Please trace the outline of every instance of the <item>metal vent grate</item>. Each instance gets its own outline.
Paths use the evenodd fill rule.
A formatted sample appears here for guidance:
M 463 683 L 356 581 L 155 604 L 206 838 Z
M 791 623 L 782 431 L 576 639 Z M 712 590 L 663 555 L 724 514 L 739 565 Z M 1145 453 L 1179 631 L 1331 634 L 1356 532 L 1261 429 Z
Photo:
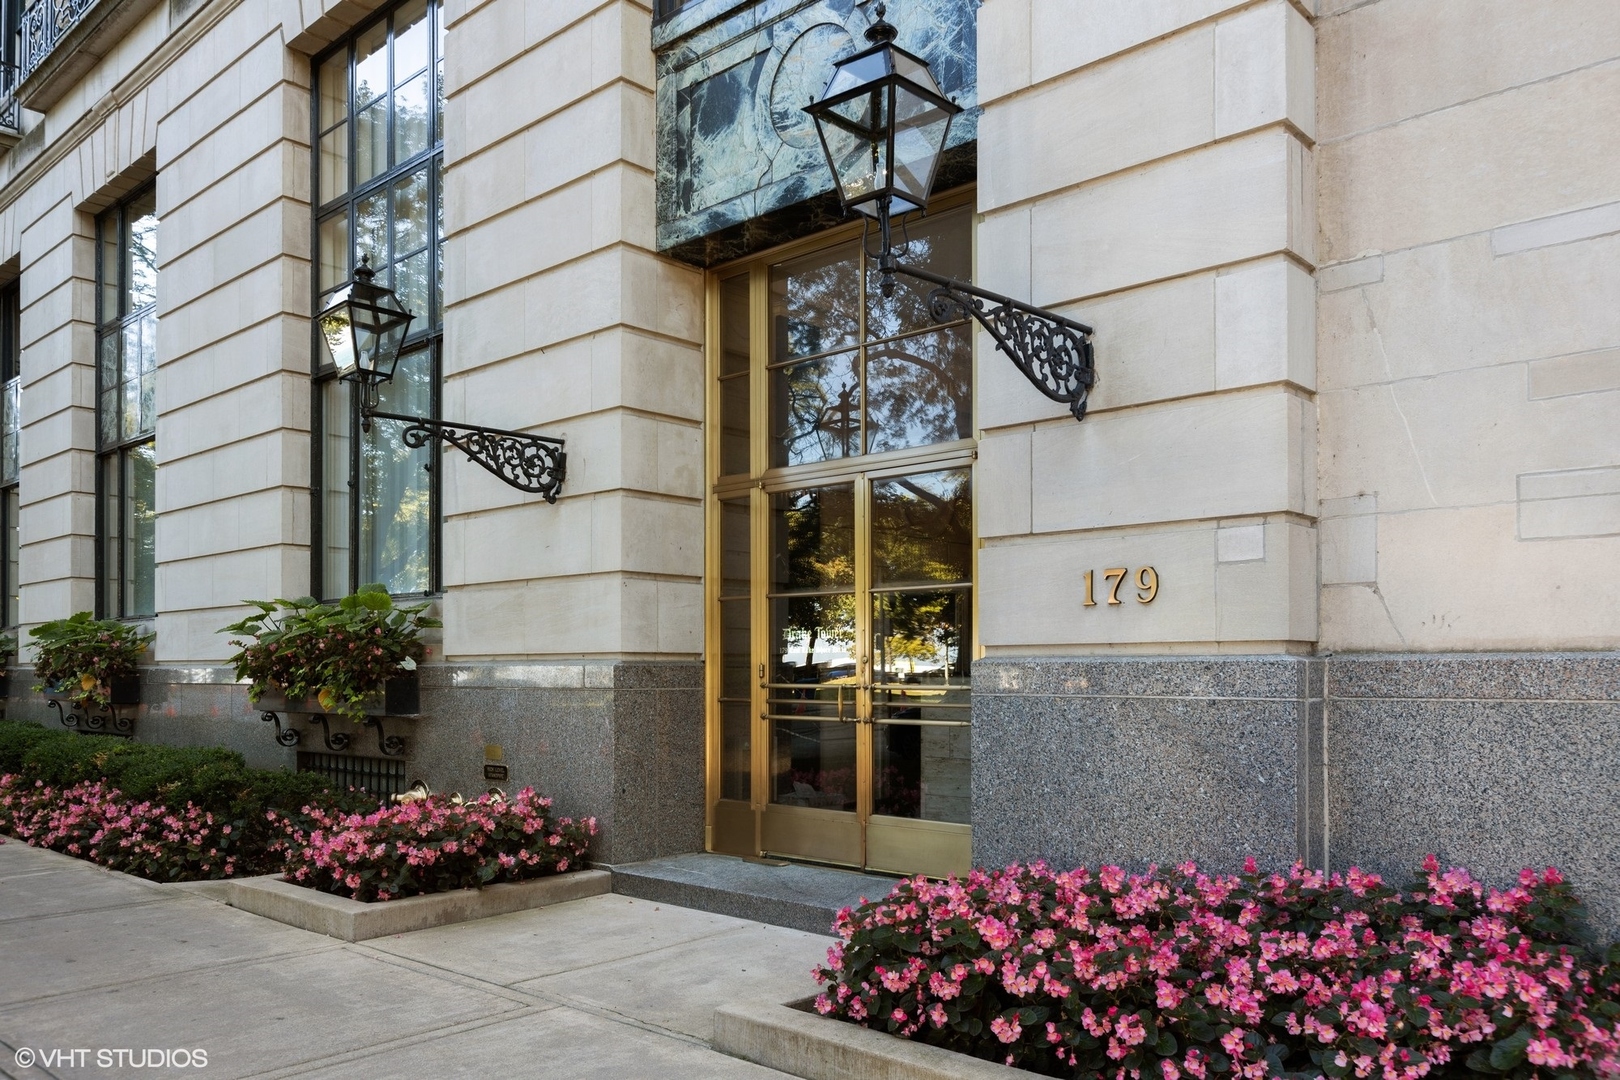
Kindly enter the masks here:
M 343 788 L 353 787 L 381 796 L 390 796 L 404 792 L 407 787 L 404 761 L 390 759 L 301 751 L 297 755 L 297 771 L 319 773 Z

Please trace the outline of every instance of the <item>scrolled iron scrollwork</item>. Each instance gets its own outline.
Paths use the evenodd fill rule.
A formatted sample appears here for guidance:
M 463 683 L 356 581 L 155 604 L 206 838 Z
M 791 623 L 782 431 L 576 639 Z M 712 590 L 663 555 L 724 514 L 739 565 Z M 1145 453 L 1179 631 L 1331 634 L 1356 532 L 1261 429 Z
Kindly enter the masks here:
M 313 723 L 319 723 L 322 730 L 324 743 L 328 750 L 335 752 L 342 752 L 348 750 L 353 738 L 348 734 L 343 732 L 332 733 L 327 716 L 320 714 L 312 714 L 309 719 Z
M 39 0 L 22 11 L 19 25 L 21 74 L 24 79 L 34 71 L 98 0 Z
M 16 132 L 20 130 L 20 105 L 14 95 L 20 80 L 18 67 L 12 63 L 0 62 L 0 129 Z
M 1050 399 L 1067 405 L 1077 421 L 1084 419 L 1096 373 L 1090 328 L 1003 296 L 979 290 L 965 284 L 899 265 L 895 271 L 936 285 L 927 297 L 931 316 L 940 323 L 972 318 L 990 334 L 998 351 L 1003 352 L 1037 389 Z
M 298 729 L 290 726 L 283 728 L 279 714 L 273 711 L 264 711 L 261 716 L 262 722 L 273 722 L 275 726 L 275 741 L 281 746 L 290 748 L 300 744 L 302 732 Z
M 386 734 L 381 717 L 368 717 L 362 722 L 365 727 L 375 727 L 379 752 L 385 756 L 394 757 L 405 757 L 406 742 L 404 738 L 396 734 Z
M 420 448 L 438 440 L 446 441 L 463 452 L 468 458 L 513 487 L 540 495 L 549 503 L 555 503 L 566 475 L 566 457 L 563 440 L 528 433 L 468 425 L 368 410 L 367 418 L 397 421 L 405 425 L 400 434 L 401 441 L 408 447 Z
M 77 701 L 66 704 L 56 697 L 46 697 L 46 706 L 56 713 L 62 727 L 82 733 L 103 734 L 132 739 L 134 726 L 133 719 L 120 713 L 116 707 L 108 707 L 102 710 L 93 712 L 83 707 Z

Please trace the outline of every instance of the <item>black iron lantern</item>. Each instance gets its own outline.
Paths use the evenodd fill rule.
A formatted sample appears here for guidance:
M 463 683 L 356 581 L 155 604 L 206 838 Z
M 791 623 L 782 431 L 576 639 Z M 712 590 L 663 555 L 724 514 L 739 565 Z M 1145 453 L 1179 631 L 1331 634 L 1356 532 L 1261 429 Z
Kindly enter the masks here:
M 375 272 L 369 265 L 369 257 L 364 255 L 351 280 L 340 287 L 317 316 L 317 325 L 330 357 L 341 379 L 360 383 L 369 390 L 368 400 L 375 404 L 375 387 L 392 379 L 402 346 L 414 316 L 404 308 L 392 290 L 374 283 Z
M 876 7 L 877 20 L 865 33 L 872 46 L 837 63 L 823 95 L 806 109 L 816 123 L 821 143 L 845 208 L 880 219 L 925 208 L 954 116 L 963 110 L 943 94 L 925 61 L 894 44 L 898 30 L 885 20 L 885 4 Z
M 413 316 L 392 290 L 374 283 L 368 257 L 363 257 L 351 280 L 340 288 L 315 318 L 315 324 L 341 379 L 357 384 L 362 428 L 369 432 L 374 419 L 400 422 L 399 438 L 407 447 L 416 448 L 448 442 L 505 483 L 555 502 L 565 477 L 566 459 L 563 440 L 529 433 L 469 425 L 380 411 L 380 385 L 392 379 Z
M 895 251 L 890 218 L 925 210 L 958 105 L 943 94 L 926 61 L 894 44 L 898 31 L 885 20 L 886 4 L 875 6 L 876 19 L 865 35 L 871 46 L 837 63 L 822 97 L 805 108 L 816 122 L 824 153 L 846 212 L 865 214 L 878 222 L 880 249 L 867 255 L 876 262 L 884 297 L 892 295 L 896 274 L 934 285 L 928 297 L 930 313 L 938 323 L 973 318 L 1042 394 L 1066 405 L 1077 420 L 1083 420 L 1096 377 L 1090 327 L 1029 304 L 900 262 L 905 250 Z

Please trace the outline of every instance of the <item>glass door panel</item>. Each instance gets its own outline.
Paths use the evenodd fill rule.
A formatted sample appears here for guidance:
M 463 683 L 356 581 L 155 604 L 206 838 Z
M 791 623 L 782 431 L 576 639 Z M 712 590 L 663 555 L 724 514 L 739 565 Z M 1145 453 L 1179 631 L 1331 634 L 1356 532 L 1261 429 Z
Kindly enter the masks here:
M 906 873 L 964 873 L 969 862 L 974 539 L 972 498 L 973 336 L 966 322 L 936 324 L 926 288 L 903 279 L 884 297 L 873 262 L 851 230 L 832 243 L 728 269 L 712 280 L 710 296 L 710 564 L 711 821 L 713 850 L 772 855 Z M 971 275 L 971 205 L 965 198 L 909 223 L 902 238 L 910 262 L 965 281 Z

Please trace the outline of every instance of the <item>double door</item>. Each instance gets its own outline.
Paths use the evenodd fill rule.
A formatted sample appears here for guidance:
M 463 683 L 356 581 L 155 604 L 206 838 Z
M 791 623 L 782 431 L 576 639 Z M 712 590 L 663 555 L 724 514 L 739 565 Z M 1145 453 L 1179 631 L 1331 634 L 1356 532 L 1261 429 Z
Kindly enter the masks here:
M 939 874 L 967 870 L 970 854 L 970 666 L 973 655 L 973 466 L 974 454 L 972 331 L 964 320 L 938 322 L 926 289 L 905 278 L 888 288 L 856 228 L 847 227 L 720 270 L 709 281 L 709 324 L 707 625 L 708 631 L 710 848 L 745 855 L 763 854 L 890 871 Z M 971 274 L 971 193 L 963 191 L 905 228 L 907 263 L 963 280 Z
M 834 475 L 776 490 L 762 487 L 748 501 L 749 530 L 760 557 L 751 559 L 749 637 L 747 766 L 750 822 L 742 819 L 742 806 L 719 807 L 730 838 L 766 854 L 900 873 L 965 873 L 970 855 L 971 664 L 973 623 L 971 467 L 963 461 Z M 721 709 L 743 707 L 738 635 L 734 635 Z M 732 770 L 744 766 L 733 748 Z

